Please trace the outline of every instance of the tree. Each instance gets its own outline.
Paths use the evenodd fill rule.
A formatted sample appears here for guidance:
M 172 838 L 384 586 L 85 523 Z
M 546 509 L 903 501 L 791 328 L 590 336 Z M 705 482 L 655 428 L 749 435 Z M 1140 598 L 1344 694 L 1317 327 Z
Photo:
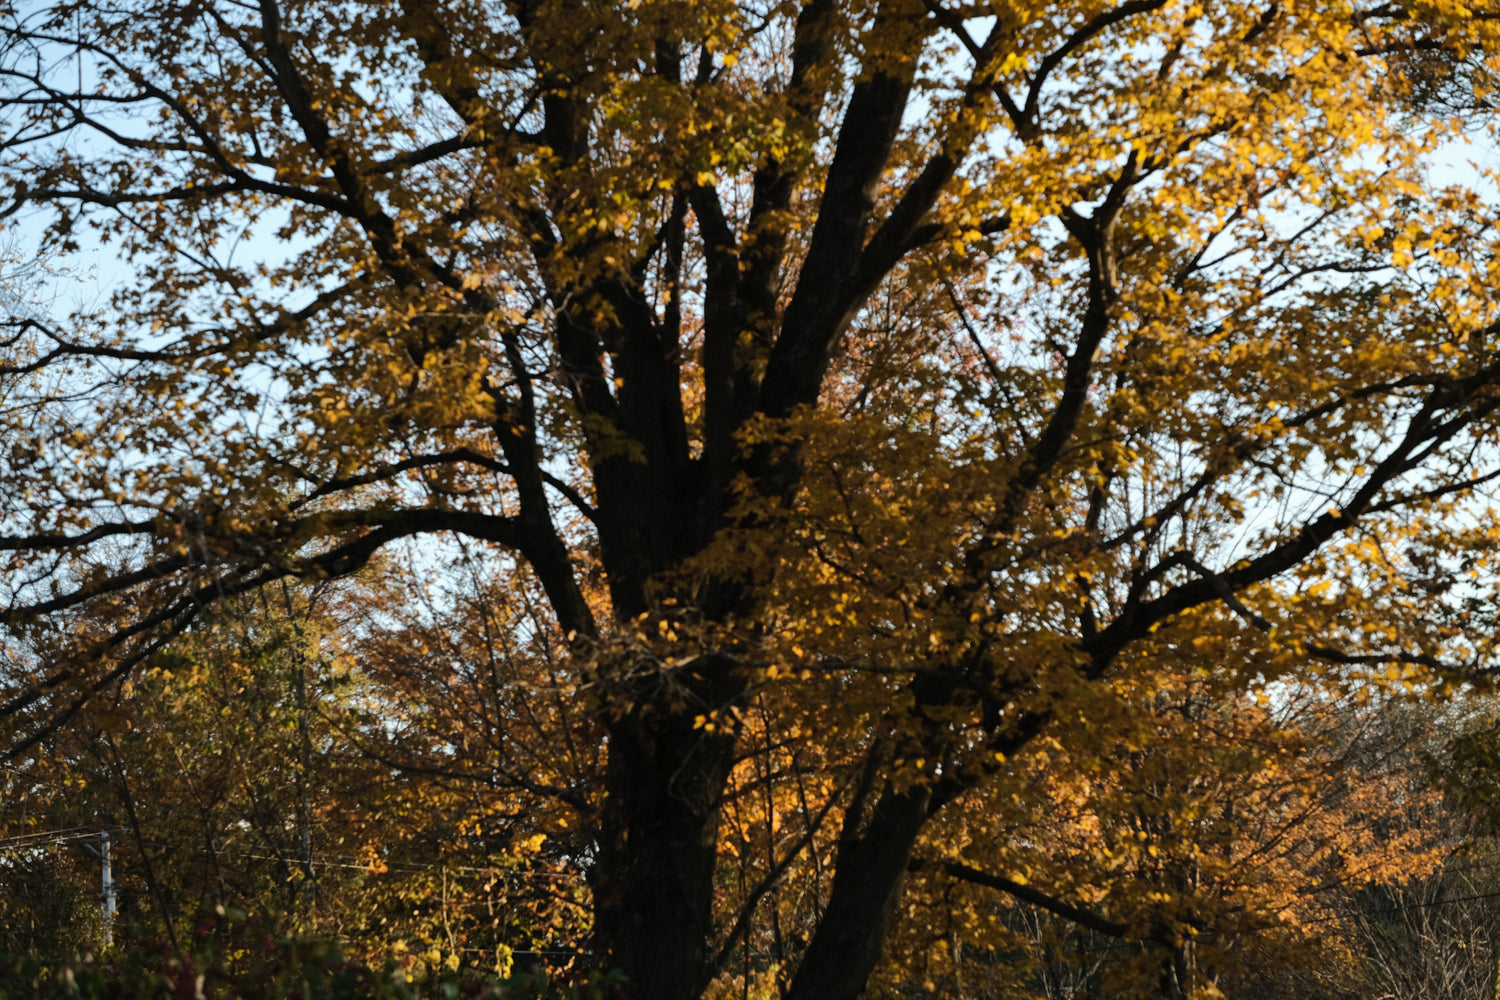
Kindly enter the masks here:
M 400 691 L 387 691 L 356 667 L 353 646 L 379 643 L 370 623 L 393 594 L 369 573 L 299 589 L 284 585 L 218 603 L 185 635 L 122 686 L 96 698 L 38 754 L 9 771 L 0 817 L 1 953 L 65 962 L 99 949 L 99 862 L 84 850 L 104 829 L 113 835 L 112 872 L 118 903 L 116 942 L 169 944 L 187 957 L 239 952 L 227 939 L 273 935 L 315 944 L 337 940 L 345 953 L 377 969 L 388 964 L 418 976 L 456 971 L 504 975 L 543 943 L 576 949 L 579 903 L 573 882 L 534 855 L 518 857 L 514 846 L 538 838 L 539 817 L 526 816 L 524 830 L 512 834 L 492 803 L 432 771 L 396 782 L 388 765 L 366 753 L 375 733 L 397 729 Z M 250 928 L 235 913 L 256 915 Z
M 779 880 L 814 859 L 821 874 L 801 936 L 784 936 L 788 998 L 853 998 L 864 989 L 887 943 L 915 850 L 946 811 L 1015 779 L 1017 763 L 1122 718 L 1110 695 L 1143 673 L 1209 656 L 1244 688 L 1293 676 L 1445 687 L 1482 679 L 1493 664 L 1495 361 L 1491 181 L 1441 183 L 1434 167 L 1485 108 L 1497 29 L 1488 7 L 1174 3 L 968 5 L 929 0 L 739 4 L 710 0 L 305 3 L 296 0 L 21 5 L 3 14 L 5 218 L 36 224 L 61 248 L 115 247 L 126 273 L 106 307 L 53 321 L 14 316 L 5 366 L 7 616 L 27 674 L 5 703 L 17 759 L 189 629 L 213 605 L 281 579 L 341 577 L 405 543 L 419 562 L 442 538 L 495 548 L 497 581 L 528 609 L 515 633 L 506 720 L 534 693 L 603 754 L 600 768 L 493 767 L 490 787 L 549 797 L 586 836 L 570 860 L 590 874 L 595 962 L 623 971 L 639 997 L 698 997 L 748 933 L 779 920 Z M 816 767 L 824 794 L 796 805 L 803 832 L 770 840 L 743 894 L 716 896 L 725 828 L 749 754 L 788 779 Z M 1432 88 L 1432 64 L 1461 63 L 1474 89 Z M 1157 887 L 1136 902 L 1170 914 L 1179 890 Z
M 939 819 L 919 854 L 926 890 L 912 892 L 920 909 L 899 931 L 898 949 L 926 951 L 927 976 L 939 996 L 1250 997 L 1271 981 L 1267 996 L 1284 996 L 1290 972 L 1331 969 L 1366 942 L 1343 924 L 1346 901 L 1366 895 L 1402 894 L 1461 843 L 1430 782 L 1424 752 L 1437 738 L 1404 706 L 1381 699 L 1357 705 L 1288 684 L 1272 698 L 1237 696 L 1204 679 L 1141 672 L 1151 695 L 1133 720 L 1058 743 L 1012 768 L 1012 782 L 1025 781 L 1030 811 L 976 800 Z M 1019 816 L 999 837 L 988 829 L 997 815 Z M 1001 784 L 987 793 L 1002 799 L 1016 796 L 1016 786 Z M 1021 883 L 998 876 L 998 872 L 1024 873 Z M 1032 972 L 1017 989 L 1018 969 Z M 934 948 L 944 933 L 954 943 Z

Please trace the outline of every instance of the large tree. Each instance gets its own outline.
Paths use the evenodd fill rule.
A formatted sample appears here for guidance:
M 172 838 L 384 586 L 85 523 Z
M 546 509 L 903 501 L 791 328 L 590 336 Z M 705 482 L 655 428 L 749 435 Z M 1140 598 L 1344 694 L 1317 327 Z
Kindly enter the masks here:
M 67 316 L 12 316 L 4 372 L 3 546 L 15 685 L 5 704 L 16 760 L 226 599 L 280 579 L 343 576 L 403 543 L 419 571 L 438 572 L 440 537 L 485 546 L 509 634 L 474 627 L 453 648 L 490 645 L 495 722 L 549 715 L 568 751 L 450 746 L 493 786 L 558 802 L 592 886 L 594 962 L 624 971 L 639 998 L 696 998 L 751 930 L 777 920 L 775 884 L 807 852 L 828 854 L 801 932 L 785 942 L 788 998 L 855 998 L 880 960 L 918 843 L 954 803 L 989 803 L 989 835 L 1012 859 L 1031 843 L 1004 810 L 1077 731 L 1119 725 L 1152 699 L 1142 680 L 1174 665 L 1261 687 L 1289 675 L 1447 686 L 1492 669 L 1497 385 L 1493 184 L 1482 170 L 1439 169 L 1483 119 L 1497 28 L 1483 5 L 1181 2 L 963 4 L 939 0 L 751 2 L 81 0 L 6 6 L 0 26 L 2 216 L 64 250 L 113 251 L 108 300 Z M 791 837 L 768 827 L 757 883 L 717 896 L 726 812 L 748 801 L 742 768 L 753 755 L 779 788 L 819 767 Z M 1194 925 L 1183 890 L 1151 885 L 1113 927 L 1164 948 Z

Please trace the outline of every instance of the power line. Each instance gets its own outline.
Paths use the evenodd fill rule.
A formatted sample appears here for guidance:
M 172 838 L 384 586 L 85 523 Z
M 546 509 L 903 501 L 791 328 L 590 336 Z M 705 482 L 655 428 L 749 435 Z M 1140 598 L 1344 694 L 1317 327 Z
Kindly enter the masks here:
M 78 825 L 73 827 L 47 831 L 34 831 L 29 833 L 17 834 L 7 838 L 0 838 L 0 846 L 4 846 L 12 841 L 66 835 L 85 830 L 93 830 L 97 827 Z
M 19 836 L 0 841 L 0 852 L 15 852 L 43 847 L 60 845 L 64 843 L 87 838 L 97 837 L 100 833 L 97 828 L 80 828 Z
M 482 866 L 447 864 L 439 862 L 429 862 L 376 859 L 372 861 L 365 861 L 354 855 L 327 853 L 314 853 L 311 858 L 319 867 L 357 870 L 376 874 L 387 871 L 409 874 L 432 871 L 476 874 L 509 879 L 579 883 L 586 882 L 586 877 L 577 873 L 506 870 Z M 275 861 L 285 863 L 295 860 L 288 855 L 280 853 L 265 853 L 266 848 L 237 848 L 227 847 L 212 847 L 213 854 L 253 860 Z M 165 850 L 175 850 L 179 846 L 163 842 L 140 840 L 145 846 Z M 97 836 L 98 827 L 92 828 L 77 828 L 88 831 L 83 836 Z M 117 833 L 124 834 L 129 832 L 125 827 L 111 827 Z
M 1433 908 L 1460 903 L 1500 898 L 1500 890 L 1490 892 L 1418 902 L 1400 903 L 1371 907 L 1370 912 L 1378 914 Z M 1303 924 L 1318 924 L 1353 918 L 1357 919 L 1362 914 L 1331 914 L 1326 916 L 1299 921 Z
M 447 865 L 435 862 L 373 860 L 364 862 L 352 855 L 316 854 L 311 859 L 317 867 L 356 871 L 372 874 L 392 873 L 409 874 L 444 871 L 461 874 L 478 874 L 504 881 L 558 882 L 572 884 L 586 883 L 584 875 L 573 873 L 508 870 L 469 865 Z M 75 841 L 100 837 L 99 827 L 77 827 L 20 836 L 0 841 L 0 853 L 17 853 L 22 851 L 52 847 Z M 214 856 L 227 856 L 235 858 L 289 863 L 288 856 L 254 849 L 225 848 L 213 848 Z M 176 845 L 152 841 L 141 841 L 145 846 L 171 851 Z M 122 827 L 113 827 L 114 832 L 122 834 L 128 832 Z

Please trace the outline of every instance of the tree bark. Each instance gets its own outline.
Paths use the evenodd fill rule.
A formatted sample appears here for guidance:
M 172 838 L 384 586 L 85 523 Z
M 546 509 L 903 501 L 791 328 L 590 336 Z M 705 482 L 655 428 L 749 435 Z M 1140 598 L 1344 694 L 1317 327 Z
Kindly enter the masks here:
M 931 794 L 930 786 L 916 785 L 902 791 L 888 784 L 864 828 L 841 843 L 829 901 L 812 940 L 793 979 L 785 1000 L 858 1000 L 878 960 L 893 922 L 914 843 L 928 816 Z M 858 821 L 851 815 L 845 824 Z
M 693 728 L 691 715 L 664 716 L 638 710 L 611 728 L 601 842 L 594 870 L 596 967 L 621 972 L 626 978 L 626 994 L 634 1000 L 694 1000 L 702 991 L 713 932 L 712 904 L 721 794 L 733 764 L 734 737 Z

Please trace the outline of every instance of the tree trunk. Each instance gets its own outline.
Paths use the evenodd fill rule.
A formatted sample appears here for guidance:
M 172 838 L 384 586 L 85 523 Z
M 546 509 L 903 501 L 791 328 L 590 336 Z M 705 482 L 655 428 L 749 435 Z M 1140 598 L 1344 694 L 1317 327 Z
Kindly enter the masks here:
M 600 848 L 594 869 L 596 966 L 625 974 L 627 995 L 634 1000 L 696 1000 L 705 984 L 709 949 L 713 934 L 712 902 L 721 795 L 733 763 L 734 738 L 693 728 L 691 715 L 663 716 L 638 712 L 611 727 Z
M 913 846 L 927 818 L 931 789 L 917 785 L 902 792 L 888 785 L 864 829 L 841 844 L 829 901 L 785 1000 L 857 1000 L 875 966 L 894 920 Z M 852 815 L 845 824 L 858 822 Z

